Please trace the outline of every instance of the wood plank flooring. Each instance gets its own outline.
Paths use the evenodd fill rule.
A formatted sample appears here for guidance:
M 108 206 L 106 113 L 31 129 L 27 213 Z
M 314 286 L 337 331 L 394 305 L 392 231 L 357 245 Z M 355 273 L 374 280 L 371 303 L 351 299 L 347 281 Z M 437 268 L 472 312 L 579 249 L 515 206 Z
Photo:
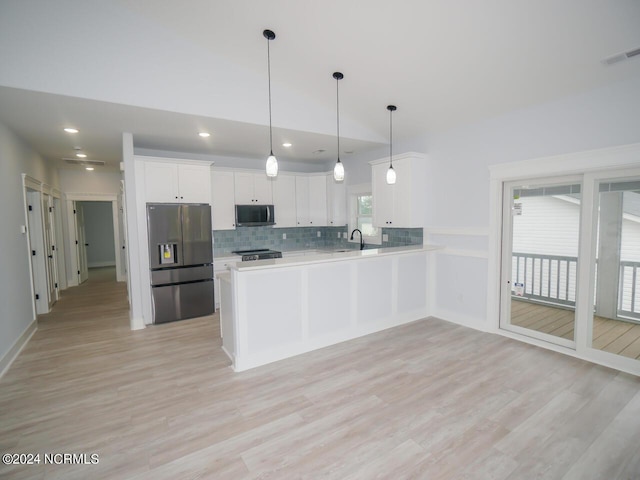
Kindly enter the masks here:
M 157 326 L 134 332 L 129 330 L 125 287 L 92 274 L 86 285 L 67 290 L 50 315 L 41 318 L 39 329 L 0 383 L 0 453 L 98 453 L 98 465 L 0 466 L 0 477 L 8 479 L 399 479 L 640 479 L 640 378 L 495 335 L 483 333 L 431 318 L 244 372 L 234 373 L 222 351 L 217 316 Z
M 521 301 L 513 299 L 511 303 L 512 317 L 511 324 L 568 339 L 574 339 L 574 311 L 566 309 Z M 640 359 L 640 325 L 622 321 L 613 320 L 596 316 L 593 325 L 593 348 L 635 359 Z

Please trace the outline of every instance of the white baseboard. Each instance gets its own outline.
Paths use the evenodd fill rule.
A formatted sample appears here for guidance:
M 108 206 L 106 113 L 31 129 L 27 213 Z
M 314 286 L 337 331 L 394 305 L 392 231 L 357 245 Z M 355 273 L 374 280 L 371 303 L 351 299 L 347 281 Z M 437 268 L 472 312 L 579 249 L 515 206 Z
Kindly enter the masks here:
M 26 345 L 37 329 L 37 320 L 35 318 L 5 355 L 0 360 L 0 378 L 6 373 L 19 354 Z

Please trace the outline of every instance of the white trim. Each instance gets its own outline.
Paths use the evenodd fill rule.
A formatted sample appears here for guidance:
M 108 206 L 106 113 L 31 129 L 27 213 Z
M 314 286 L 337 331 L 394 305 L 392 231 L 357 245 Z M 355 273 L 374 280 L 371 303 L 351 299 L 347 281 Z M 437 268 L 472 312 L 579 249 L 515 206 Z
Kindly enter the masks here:
M 0 377 L 1 379 L 27 344 L 33 335 L 37 330 L 38 326 L 37 319 L 33 320 L 16 340 L 13 345 L 0 360 Z
M 89 269 L 93 268 L 112 267 L 116 265 L 116 261 L 101 261 L 103 262 L 98 262 L 88 263 L 88 267 Z
M 442 320 L 479 331 L 484 332 L 490 331 L 486 327 L 486 323 L 482 318 L 469 316 L 464 314 L 457 313 L 443 308 L 438 308 L 429 316 Z
M 187 164 L 204 166 L 208 165 L 211 166 L 215 163 L 210 160 L 200 160 L 188 159 L 173 157 L 165 157 L 149 156 L 134 154 L 134 161 L 150 161 L 154 162 L 176 164 L 176 163 L 183 164 Z

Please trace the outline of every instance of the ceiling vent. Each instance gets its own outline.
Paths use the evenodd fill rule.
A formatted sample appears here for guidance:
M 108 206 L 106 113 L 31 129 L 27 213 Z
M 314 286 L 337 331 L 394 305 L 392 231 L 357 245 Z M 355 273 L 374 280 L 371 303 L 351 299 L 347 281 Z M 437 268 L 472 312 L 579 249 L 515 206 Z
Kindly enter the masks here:
M 104 166 L 105 162 L 103 161 L 89 160 L 79 160 L 67 158 L 63 158 L 67 164 L 83 166 Z
M 625 52 L 617 54 L 602 60 L 602 63 L 606 65 L 611 65 L 623 61 L 628 60 L 636 56 L 640 56 L 640 48 L 635 48 L 635 49 Z

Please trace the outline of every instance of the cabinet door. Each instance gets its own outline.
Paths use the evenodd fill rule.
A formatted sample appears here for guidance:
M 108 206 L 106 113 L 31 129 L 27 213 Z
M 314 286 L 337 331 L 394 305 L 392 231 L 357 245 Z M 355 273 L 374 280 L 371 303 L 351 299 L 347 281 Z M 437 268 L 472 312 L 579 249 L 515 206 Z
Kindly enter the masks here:
M 235 203 L 241 205 L 256 204 L 254 193 L 254 182 L 253 180 L 254 174 L 243 172 L 235 172 L 234 175 L 235 199 Z
M 389 165 L 385 163 L 372 166 L 372 185 L 373 207 L 373 224 L 377 227 L 390 227 L 393 223 L 394 201 L 394 190 L 397 185 L 388 185 L 386 182 L 386 173 Z
M 309 214 L 309 177 L 301 176 L 296 176 L 295 182 L 296 184 L 296 210 L 297 226 L 308 226 L 310 221 Z
M 294 227 L 297 225 L 296 208 L 296 176 L 280 174 L 272 181 L 273 191 L 273 199 L 275 219 L 276 223 L 275 227 Z
M 411 161 L 408 159 L 394 162 L 394 169 L 396 170 L 397 178 L 394 191 L 392 222 L 389 226 L 399 228 L 409 228 L 413 227 L 412 220 L 413 202 L 415 201 L 412 190 L 412 175 Z
M 210 166 L 178 164 L 178 190 L 180 202 L 185 203 L 204 203 L 209 204 L 211 200 L 210 171 Z
M 253 174 L 254 186 L 254 197 L 256 201 L 254 203 L 266 205 L 273 204 L 272 187 L 272 180 L 267 177 L 265 173 L 259 174 Z
M 344 182 L 335 182 L 332 174 L 326 176 L 327 186 L 327 200 L 328 226 L 342 226 L 347 224 L 346 187 Z
M 146 162 L 144 167 L 145 175 L 144 181 L 145 185 L 145 198 L 147 202 L 160 203 L 177 203 L 180 201 L 179 197 L 177 180 L 178 176 L 178 168 L 176 164 L 157 162 Z
M 214 171 L 211 176 L 212 190 L 212 230 L 230 230 L 235 229 L 235 210 L 234 187 L 234 172 L 218 172 Z
M 309 223 L 314 226 L 327 226 L 327 189 L 325 175 L 321 176 L 309 176 Z

